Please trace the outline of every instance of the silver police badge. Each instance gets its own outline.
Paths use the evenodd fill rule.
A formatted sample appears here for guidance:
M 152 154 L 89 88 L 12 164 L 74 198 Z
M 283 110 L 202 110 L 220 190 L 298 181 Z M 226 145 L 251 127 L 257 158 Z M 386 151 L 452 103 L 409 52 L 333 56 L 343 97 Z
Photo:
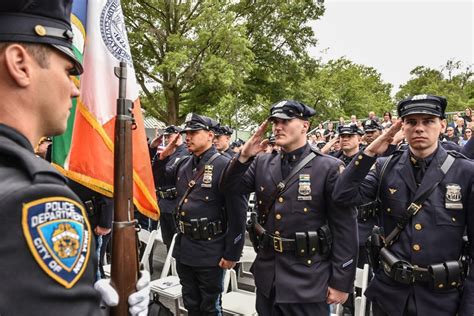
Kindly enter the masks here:
M 213 166 L 211 165 L 205 165 L 204 170 L 203 178 L 202 182 L 201 187 L 210 188 L 212 187 L 212 182 Z
M 446 185 L 445 206 L 445 208 L 450 209 L 462 209 L 463 205 L 461 201 L 462 198 L 461 189 L 460 185 L 452 183 L 450 183 Z
M 311 191 L 310 175 L 308 174 L 300 174 L 299 176 L 298 191 L 299 195 L 297 196 L 298 200 L 312 200 Z

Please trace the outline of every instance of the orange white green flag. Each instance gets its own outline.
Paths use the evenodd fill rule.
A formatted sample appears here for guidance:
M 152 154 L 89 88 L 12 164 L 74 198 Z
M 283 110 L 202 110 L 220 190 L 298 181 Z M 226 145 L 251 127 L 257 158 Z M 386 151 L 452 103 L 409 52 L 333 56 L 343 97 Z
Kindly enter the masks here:
M 71 20 L 74 33 L 74 51 L 83 62 L 84 72 L 77 82 L 80 86 L 80 97 L 74 100 L 68 124 L 68 129 L 64 135 L 53 139 L 52 163 L 66 176 L 106 196 L 113 196 L 114 140 L 114 132 L 116 109 L 116 102 L 118 95 L 118 79 L 114 74 L 114 67 L 118 66 L 120 61 L 125 61 L 128 65 L 127 98 L 134 102 L 134 116 L 137 127 L 133 132 L 133 181 L 134 203 L 140 212 L 156 220 L 159 215 L 142 113 L 139 98 L 138 86 L 136 82 L 120 0 L 74 0 Z

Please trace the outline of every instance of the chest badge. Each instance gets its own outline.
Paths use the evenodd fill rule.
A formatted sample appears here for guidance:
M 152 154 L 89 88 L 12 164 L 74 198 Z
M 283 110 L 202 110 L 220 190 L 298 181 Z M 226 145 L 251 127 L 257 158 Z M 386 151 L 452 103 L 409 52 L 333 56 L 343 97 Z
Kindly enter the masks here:
M 452 183 L 450 183 L 446 185 L 445 207 L 448 209 L 462 209 L 463 205 L 461 201 L 462 198 L 461 189 L 460 185 Z
M 27 203 L 23 206 L 22 217 L 22 229 L 29 248 L 35 260 L 44 272 L 50 277 L 65 287 L 70 289 L 79 279 L 85 270 L 90 255 L 91 231 L 84 209 L 79 203 L 70 199 L 63 197 L 52 197 L 37 200 Z
M 311 192 L 311 188 L 310 175 L 308 174 L 300 174 L 299 176 L 298 191 L 298 200 L 312 200 Z
M 204 170 L 203 178 L 202 182 L 201 187 L 210 188 L 212 187 L 213 166 L 214 165 L 205 165 Z
M 397 189 L 393 188 L 389 188 L 389 191 L 392 195 L 396 193 L 397 191 Z

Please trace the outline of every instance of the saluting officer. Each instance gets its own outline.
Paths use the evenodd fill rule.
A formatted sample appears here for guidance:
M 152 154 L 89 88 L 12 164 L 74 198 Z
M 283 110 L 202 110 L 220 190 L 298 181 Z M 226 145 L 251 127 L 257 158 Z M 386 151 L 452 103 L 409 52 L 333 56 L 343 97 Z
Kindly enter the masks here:
M 469 266 L 470 275 L 465 275 L 469 261 L 459 259 L 474 256 L 474 246 L 472 242 L 474 234 L 474 196 L 473 188 L 474 162 L 455 152 L 447 152 L 438 142 L 439 133 L 445 126 L 443 119 L 447 103 L 444 97 L 429 95 L 416 95 L 398 103 L 398 115 L 403 121 L 403 127 L 409 148 L 403 151 L 399 151 L 388 157 L 375 158 L 385 152 L 393 137 L 402 125 L 401 121 L 396 122 L 392 128 L 369 145 L 348 167 L 338 180 L 333 195 L 336 201 L 351 205 L 377 200 L 380 204 L 378 217 L 384 233 L 383 239 L 374 234 L 370 237 L 372 246 L 380 244 L 376 255 L 372 256 L 374 263 L 381 263 L 365 294 L 374 302 L 374 315 L 474 315 L 474 293 L 473 264 Z M 463 235 L 466 228 L 471 245 L 463 255 Z
M 190 113 L 186 118 L 184 131 L 186 144 L 192 155 L 182 159 L 171 168 L 165 168 L 167 158 L 174 150 L 176 146 L 176 139 L 168 144 L 156 161 L 158 176 L 166 177 L 170 184 L 173 180 L 176 186 L 178 203 L 176 211 L 176 218 L 178 226 L 178 233 L 173 254 L 177 262 L 177 270 L 182 286 L 183 300 L 189 315 L 214 315 L 222 313 L 220 299 L 223 288 L 223 269 L 231 269 L 240 258 L 244 243 L 247 202 L 244 196 L 222 191 L 219 186 L 219 181 L 222 173 L 230 159 L 219 153 L 213 145 L 214 131 L 218 126 L 217 122 L 207 117 Z
M 219 128 L 216 129 L 215 134 L 214 144 L 219 152 L 221 152 L 221 153 L 229 158 L 233 158 L 236 154 L 230 147 L 230 140 L 234 130 L 227 126 L 220 125 Z
M 256 192 L 256 197 L 259 221 L 253 223 L 249 233 L 258 252 L 252 268 L 257 289 L 257 310 L 260 315 L 328 315 L 328 304 L 345 302 L 353 286 L 357 255 L 357 233 L 355 208 L 344 208 L 334 203 L 330 198 L 336 179 L 344 167 L 342 161 L 320 153 L 307 144 L 306 135 L 310 125 L 309 118 L 315 114 L 315 110 L 297 101 L 285 100 L 272 105 L 269 120 L 272 124 L 277 146 L 281 146 L 281 153 L 261 153 L 265 148 L 263 140 L 267 121 L 263 123 L 252 137 L 247 141 L 238 157 L 234 158 L 225 174 L 222 185 L 227 190 L 245 193 Z
M 166 177 L 161 177 L 157 174 L 158 172 L 156 164 L 159 159 L 159 154 L 156 154 L 152 162 L 152 167 L 157 194 L 160 208 L 160 224 L 163 241 L 169 250 L 173 236 L 176 232 L 176 225 L 173 212 L 178 202 L 176 188 L 173 180 L 169 181 Z M 183 142 L 181 134 L 182 128 L 171 125 L 165 128 L 163 135 L 167 143 L 175 141 L 176 145 L 174 150 L 162 163 L 166 164 L 165 169 L 171 169 L 183 158 L 189 156 L 186 146 Z M 152 223 L 152 229 L 156 229 L 156 223 Z
M 0 315 L 101 315 L 100 301 L 101 297 L 109 304 L 118 304 L 118 295 L 106 281 L 95 283 L 100 293 L 94 289 L 96 262 L 92 241 L 92 231 L 83 205 L 78 198 L 66 185 L 66 179 L 47 162 L 34 154 L 33 147 L 43 135 L 59 135 L 65 131 L 73 97 L 80 95 L 70 76 L 82 74 L 82 66 L 73 54 L 70 18 L 72 1 L 47 0 L 39 1 L 6 0 L 0 2 L 0 216 Z M 133 315 L 146 313 L 149 299 L 149 274 L 138 281 L 140 291 L 130 295 Z
M 347 166 L 359 151 L 361 136 L 365 133 L 356 126 L 358 125 L 351 124 L 340 126 L 338 128 L 339 139 L 341 148 L 340 150 L 329 154 L 343 161 Z
M 377 138 L 381 135 L 382 127 L 376 120 L 372 119 L 367 119 L 369 120 L 364 121 L 363 126 L 365 134 L 365 140 L 367 144 L 368 145 L 369 145 Z

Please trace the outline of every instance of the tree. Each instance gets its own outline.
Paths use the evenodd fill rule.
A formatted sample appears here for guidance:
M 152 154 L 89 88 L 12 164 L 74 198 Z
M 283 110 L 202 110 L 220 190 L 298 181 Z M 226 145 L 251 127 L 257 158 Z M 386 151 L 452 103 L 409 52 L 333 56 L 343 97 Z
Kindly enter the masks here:
M 413 77 L 402 86 L 396 95 L 396 99 L 400 100 L 412 95 L 423 94 L 431 94 L 445 96 L 448 101 L 447 111 L 458 111 L 468 107 L 474 107 L 474 73 L 472 70 L 472 65 L 469 65 L 464 68 L 460 61 L 448 60 L 446 64 L 438 70 L 422 66 L 415 67 L 409 74 Z
M 296 74 L 300 72 L 301 61 L 307 58 L 306 48 L 316 43 L 312 29 L 306 23 L 321 16 L 325 9 L 317 2 L 308 0 L 300 1 L 275 0 L 261 1 L 248 0 L 240 1 L 202 0 L 187 1 L 174 0 L 124 0 L 123 4 L 137 78 L 143 91 L 142 102 L 148 113 L 169 124 L 181 122 L 186 112 L 191 111 L 214 115 L 229 125 L 236 116 L 250 120 L 270 103 L 287 96 L 288 89 L 298 80 Z

